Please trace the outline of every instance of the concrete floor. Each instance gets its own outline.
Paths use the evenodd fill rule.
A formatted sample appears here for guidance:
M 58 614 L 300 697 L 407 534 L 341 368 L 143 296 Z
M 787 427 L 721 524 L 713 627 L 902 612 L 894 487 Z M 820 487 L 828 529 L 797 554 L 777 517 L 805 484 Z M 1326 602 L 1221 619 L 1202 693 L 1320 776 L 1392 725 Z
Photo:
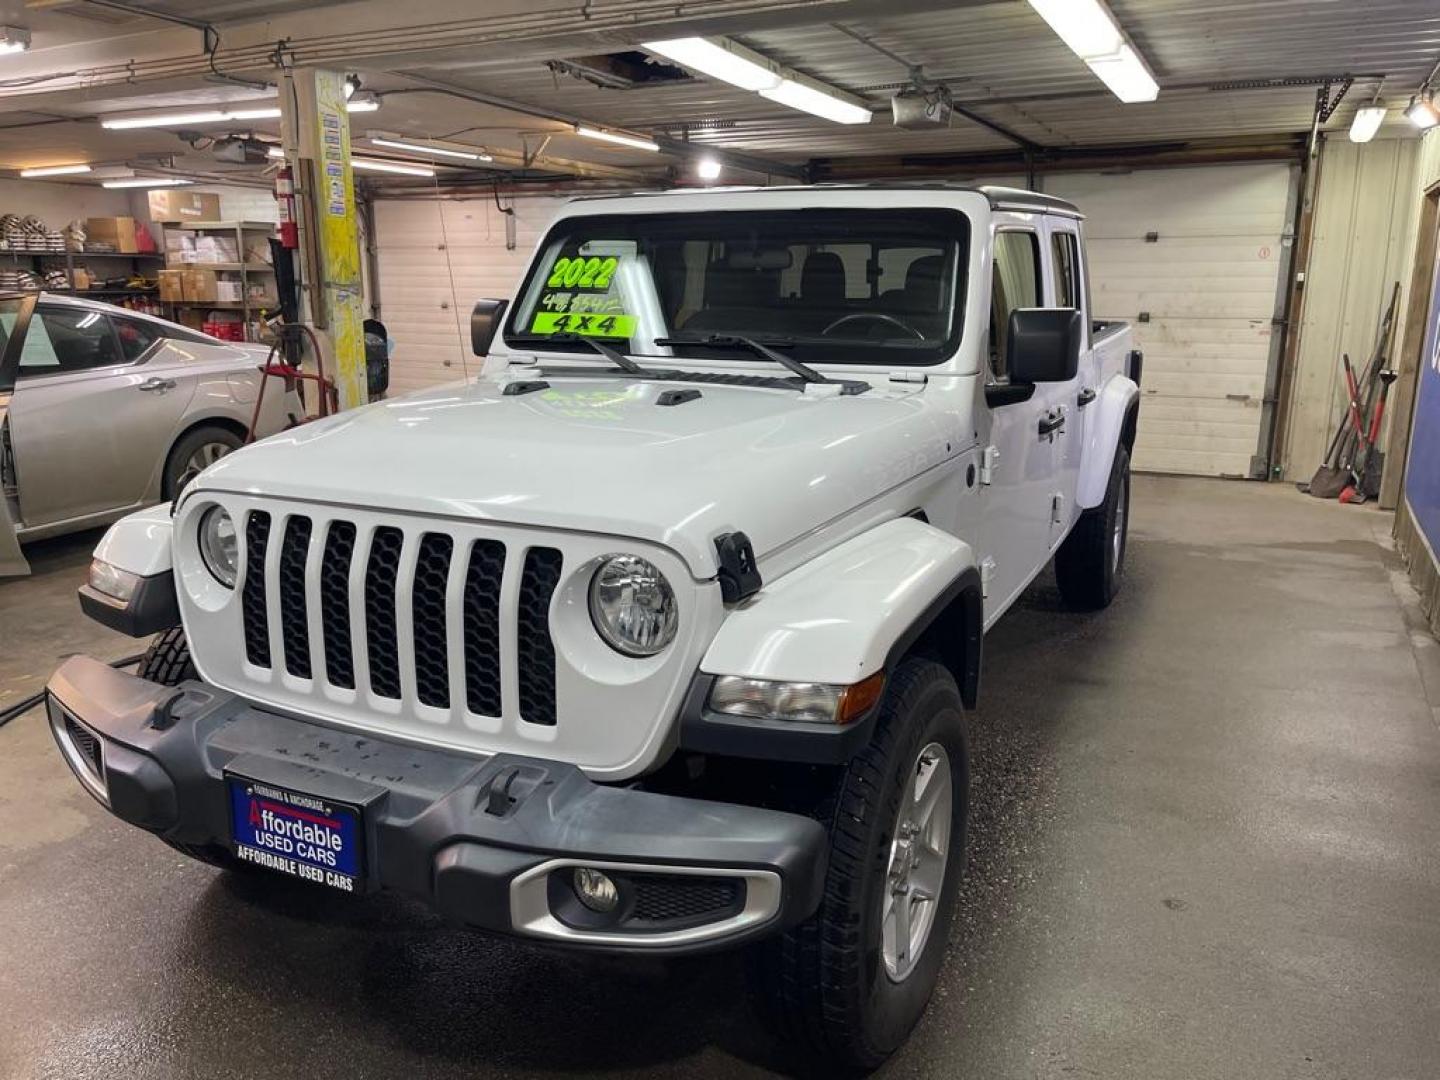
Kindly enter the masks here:
M 1389 515 L 1310 500 L 1285 487 L 1137 477 L 1128 583 L 1113 608 L 1093 617 L 1066 613 L 1043 579 L 988 638 L 982 708 L 973 718 L 975 801 L 966 886 L 937 1000 L 888 1075 L 954 1077 L 1423 1080 L 1440 1071 L 1440 653 L 1416 625 L 1388 541 Z M 104 814 L 67 775 L 36 711 L 0 730 L 0 1076 L 9 1077 L 467 1077 L 611 1071 L 652 1076 L 763 1076 L 783 1065 L 746 1003 L 741 967 L 734 958 L 634 965 L 573 958 L 454 931 L 413 906 L 385 897 L 349 903 L 297 884 L 265 889 L 186 861 Z M 0 706 L 37 687 L 60 656 L 75 649 L 122 657 L 134 644 L 82 620 L 71 595 L 91 547 L 89 537 L 35 550 L 37 576 L 0 585 Z

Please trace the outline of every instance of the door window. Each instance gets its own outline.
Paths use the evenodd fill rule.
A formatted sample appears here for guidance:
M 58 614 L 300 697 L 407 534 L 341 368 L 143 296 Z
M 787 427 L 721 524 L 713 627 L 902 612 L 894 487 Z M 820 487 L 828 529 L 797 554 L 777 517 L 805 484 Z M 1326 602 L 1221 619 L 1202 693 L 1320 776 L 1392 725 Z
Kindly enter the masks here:
M 29 324 L 20 358 L 18 375 L 23 378 L 83 371 L 125 362 L 109 320 L 103 313 L 81 309 L 57 309 L 40 307 L 35 312 Z
M 1055 306 L 1079 309 L 1082 305 L 1082 296 L 1077 239 L 1075 233 L 1057 232 L 1052 235 L 1055 294 Z
M 111 320 L 118 338 L 123 356 L 127 362 L 137 362 L 162 336 L 158 328 L 142 321 L 124 317 L 111 316 Z
M 989 341 L 991 370 L 998 379 L 1008 378 L 1005 368 L 1006 338 L 1010 314 L 1016 309 L 1042 307 L 1039 241 L 1034 231 L 1008 230 L 997 233 L 995 240 Z

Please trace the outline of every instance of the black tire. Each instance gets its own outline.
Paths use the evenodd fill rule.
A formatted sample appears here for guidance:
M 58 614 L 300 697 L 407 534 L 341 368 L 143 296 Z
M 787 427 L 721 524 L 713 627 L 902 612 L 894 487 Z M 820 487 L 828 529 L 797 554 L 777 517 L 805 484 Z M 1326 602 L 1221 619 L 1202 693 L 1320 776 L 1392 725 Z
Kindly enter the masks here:
M 1074 610 L 1091 611 L 1106 608 L 1118 593 L 1123 580 L 1130 514 L 1130 474 L 1128 449 L 1122 444 L 1117 448 L 1104 502 L 1083 514 L 1057 553 L 1055 559 L 1055 576 L 1062 598 Z
M 191 460 L 207 448 L 224 448 L 220 453 L 229 453 L 243 445 L 243 438 L 230 428 L 214 424 L 203 424 L 184 434 L 175 444 L 167 457 L 162 480 L 162 499 L 169 501 L 176 497 L 191 466 Z
M 144 654 L 137 669 L 137 676 L 167 686 L 174 686 L 184 681 L 199 678 L 192 661 L 187 640 L 182 627 L 174 627 L 161 632 L 154 638 Z
M 823 1075 L 864 1073 L 878 1066 L 903 1043 L 929 1003 L 944 956 L 963 864 L 968 785 L 966 737 L 960 695 L 950 672 L 935 662 L 909 658 L 898 667 L 889 682 L 870 744 L 844 767 L 835 788 L 818 811 L 831 833 L 824 899 L 814 916 L 783 936 L 760 946 L 753 960 L 759 989 L 787 1045 L 807 1050 L 806 1072 L 819 1065 Z M 936 742 L 944 749 L 950 768 L 952 791 L 948 853 L 931 928 L 909 974 L 897 983 L 887 971 L 882 946 L 881 917 L 901 801 L 919 754 Z

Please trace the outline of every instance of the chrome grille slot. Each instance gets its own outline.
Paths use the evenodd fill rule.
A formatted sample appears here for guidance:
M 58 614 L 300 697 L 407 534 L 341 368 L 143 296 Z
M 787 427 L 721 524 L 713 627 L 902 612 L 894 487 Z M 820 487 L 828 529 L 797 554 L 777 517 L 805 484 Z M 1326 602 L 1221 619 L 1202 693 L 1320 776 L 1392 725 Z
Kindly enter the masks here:
M 264 575 L 264 568 L 271 522 L 270 514 L 264 511 L 253 511 L 248 515 L 246 527 L 246 565 L 242 596 L 242 608 L 246 654 L 249 664 L 268 669 L 271 663 L 268 630 L 268 611 Z
M 313 524 L 309 517 L 293 516 L 286 521 L 278 564 L 282 637 L 286 670 L 295 677 L 308 679 L 312 676 L 308 629 L 308 607 L 306 593 L 305 571 Z
M 555 652 L 549 624 L 549 608 L 562 568 L 562 553 L 554 548 L 538 547 L 527 550 L 520 584 L 517 641 L 520 711 L 522 719 L 532 724 L 552 725 L 556 723 L 556 681 Z
M 500 658 L 500 594 L 506 555 L 505 545 L 497 540 L 476 540 L 471 549 L 463 591 L 464 660 L 467 707 L 472 713 L 483 716 L 500 717 L 503 709 Z
M 398 528 L 383 526 L 376 529 L 372 537 L 365 586 L 365 614 L 371 689 L 378 697 L 401 698 L 401 683 L 398 652 L 396 610 L 397 573 L 403 544 L 403 532 Z

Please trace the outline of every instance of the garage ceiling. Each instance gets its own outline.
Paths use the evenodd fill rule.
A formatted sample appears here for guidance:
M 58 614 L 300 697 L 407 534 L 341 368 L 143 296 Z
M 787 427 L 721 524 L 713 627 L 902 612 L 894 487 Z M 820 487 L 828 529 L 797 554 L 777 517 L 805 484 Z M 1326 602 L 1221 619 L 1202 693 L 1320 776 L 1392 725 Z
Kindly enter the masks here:
M 278 41 L 287 60 L 355 69 L 384 102 L 380 112 L 356 119 L 352 127 L 460 140 L 530 154 L 550 135 L 533 175 L 566 175 L 565 161 L 652 170 L 682 165 L 678 158 L 603 146 L 575 136 L 568 122 L 576 119 L 648 133 L 797 166 L 822 161 L 829 175 L 890 170 L 939 154 L 948 162 L 1011 152 L 1022 142 L 1050 151 L 1294 136 L 1310 128 L 1317 87 L 1328 77 L 1354 76 L 1354 84 L 1326 130 L 1343 132 L 1356 108 L 1378 92 L 1400 107 L 1440 57 L 1440 0 L 1234 0 L 1111 0 L 1111 9 L 1156 73 L 1162 92 L 1154 103 L 1123 105 L 1112 97 L 1023 0 L 947 3 L 924 0 L 704 0 L 679 4 L 657 0 L 496 0 L 481 13 L 463 0 L 317 2 L 140 0 L 133 4 L 76 0 L 0 0 L 2 22 L 32 28 L 35 45 L 0 68 L 0 169 L 88 161 L 132 161 L 153 153 L 179 154 L 173 166 L 208 176 L 260 176 L 260 169 L 221 166 L 168 131 L 106 132 L 93 121 L 98 114 L 252 97 L 258 92 L 233 80 L 273 80 Z M 691 33 L 725 34 L 778 61 L 865 98 L 877 112 L 872 124 L 849 127 L 830 124 L 710 79 L 690 79 L 626 89 L 598 86 L 573 74 L 575 57 L 634 49 L 643 40 Z M 935 131 L 902 131 L 891 126 L 887 100 L 909 79 L 908 63 L 946 86 L 970 115 Z M 214 25 L 221 42 L 210 68 L 198 29 L 132 13 L 141 10 Z M 1411 134 L 1396 108 L 1386 134 Z

